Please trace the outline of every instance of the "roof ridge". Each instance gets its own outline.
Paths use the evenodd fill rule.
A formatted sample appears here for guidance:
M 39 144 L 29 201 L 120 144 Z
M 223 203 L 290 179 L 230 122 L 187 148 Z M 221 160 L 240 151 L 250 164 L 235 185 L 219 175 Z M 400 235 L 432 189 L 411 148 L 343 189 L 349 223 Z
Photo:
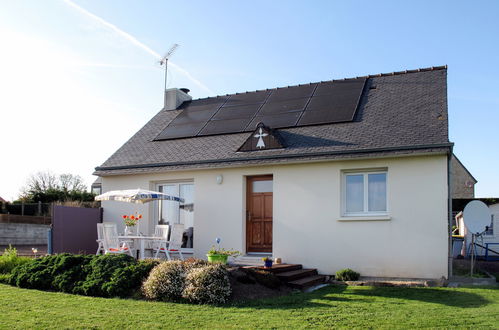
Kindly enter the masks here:
M 397 71 L 386 73 L 371 74 L 362 76 L 350 77 L 346 78 L 334 79 L 322 81 L 312 82 L 294 85 L 255 90 L 242 92 L 238 92 L 230 94 L 223 94 L 214 96 L 210 96 L 202 98 L 193 99 L 192 101 L 209 99 L 221 97 L 251 93 L 268 91 L 287 88 L 296 87 L 314 84 L 324 83 L 328 82 L 341 81 L 353 80 L 363 78 L 367 79 L 370 78 L 375 78 L 389 76 L 399 75 L 413 73 L 425 72 L 432 71 L 445 70 L 449 67 L 446 64 L 441 66 L 435 66 L 401 71 Z

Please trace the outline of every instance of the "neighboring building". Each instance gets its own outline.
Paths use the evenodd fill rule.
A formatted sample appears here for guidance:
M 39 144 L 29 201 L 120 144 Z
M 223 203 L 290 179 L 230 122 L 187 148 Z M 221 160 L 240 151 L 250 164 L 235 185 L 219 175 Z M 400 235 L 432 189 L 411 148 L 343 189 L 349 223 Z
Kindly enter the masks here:
M 121 214 L 138 211 L 144 215 L 141 232 L 152 233 L 157 222 L 182 223 L 194 233 L 193 247 L 183 251 L 203 259 L 217 237 L 222 239 L 222 247 L 236 249 L 253 257 L 265 252 L 284 261 L 318 269 L 321 274 L 331 274 L 348 266 L 366 276 L 421 278 L 448 277 L 449 175 L 453 144 L 448 141 L 447 67 L 423 69 L 301 85 L 192 100 L 185 90 L 173 89 L 165 91 L 165 107 L 94 172 L 102 178 L 102 192 L 120 189 L 142 188 L 157 190 L 183 197 L 188 207 L 168 201 L 142 205 L 103 201 L 104 221 L 115 221 L 121 225 Z
M 102 194 L 102 179 L 103 178 L 99 177 L 92 183 L 91 188 L 91 192 L 96 195 L 98 195 Z
M 451 161 L 451 173 L 452 187 L 452 191 L 451 195 L 453 199 L 460 198 L 458 199 L 469 198 L 474 198 L 475 196 L 474 188 L 477 181 L 467 169 L 454 154 Z
M 485 203 L 489 207 L 491 214 L 491 222 L 484 234 L 479 237 L 477 243 L 485 247 L 488 242 L 489 244 L 489 248 L 495 251 L 499 252 L 499 198 L 475 198 L 471 199 L 453 199 L 453 211 L 456 215 L 455 220 L 458 227 L 458 234 L 464 237 L 465 242 L 464 246 L 463 255 L 468 255 L 470 251 L 471 239 L 471 233 L 468 232 L 463 220 L 463 214 L 462 212 L 468 203 L 473 200 L 479 200 Z M 478 247 L 476 248 L 477 254 L 483 256 L 485 255 L 485 249 Z M 499 254 L 489 252 L 488 256 L 499 257 Z
M 0 195 L 0 202 L 5 203 L 8 201 L 4 200 Z

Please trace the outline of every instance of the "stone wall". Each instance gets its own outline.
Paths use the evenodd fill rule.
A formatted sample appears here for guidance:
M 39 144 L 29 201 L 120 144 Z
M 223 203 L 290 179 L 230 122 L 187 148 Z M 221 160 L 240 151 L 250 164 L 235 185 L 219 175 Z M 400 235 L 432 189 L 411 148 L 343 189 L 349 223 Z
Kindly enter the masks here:
M 42 245 L 47 244 L 47 233 L 51 225 L 34 224 L 16 223 L 0 223 L 0 245 Z

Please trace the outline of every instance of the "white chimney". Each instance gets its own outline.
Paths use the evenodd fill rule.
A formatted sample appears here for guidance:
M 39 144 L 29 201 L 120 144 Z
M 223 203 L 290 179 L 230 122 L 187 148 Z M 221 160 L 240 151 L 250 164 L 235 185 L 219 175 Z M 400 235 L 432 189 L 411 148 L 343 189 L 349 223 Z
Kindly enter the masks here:
M 165 90 L 164 101 L 164 110 L 176 110 L 183 102 L 192 100 L 192 97 L 188 94 L 189 90 L 190 89 L 184 88 L 179 89 L 177 88 L 171 88 Z

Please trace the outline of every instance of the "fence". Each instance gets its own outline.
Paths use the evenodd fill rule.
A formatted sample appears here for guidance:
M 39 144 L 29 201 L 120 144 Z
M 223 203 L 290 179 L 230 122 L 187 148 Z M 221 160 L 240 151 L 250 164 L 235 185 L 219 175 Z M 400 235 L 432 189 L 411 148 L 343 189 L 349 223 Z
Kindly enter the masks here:
M 65 252 L 83 254 L 94 254 L 97 249 L 97 231 L 96 227 L 97 223 L 102 222 L 102 208 L 89 208 L 54 205 L 52 213 L 52 253 L 61 253 Z
M 0 203 L 0 213 L 7 214 L 19 215 L 24 216 L 50 216 L 51 208 L 51 203 L 43 203 L 39 202 L 37 203 L 22 203 L 18 204 L 4 203 Z

